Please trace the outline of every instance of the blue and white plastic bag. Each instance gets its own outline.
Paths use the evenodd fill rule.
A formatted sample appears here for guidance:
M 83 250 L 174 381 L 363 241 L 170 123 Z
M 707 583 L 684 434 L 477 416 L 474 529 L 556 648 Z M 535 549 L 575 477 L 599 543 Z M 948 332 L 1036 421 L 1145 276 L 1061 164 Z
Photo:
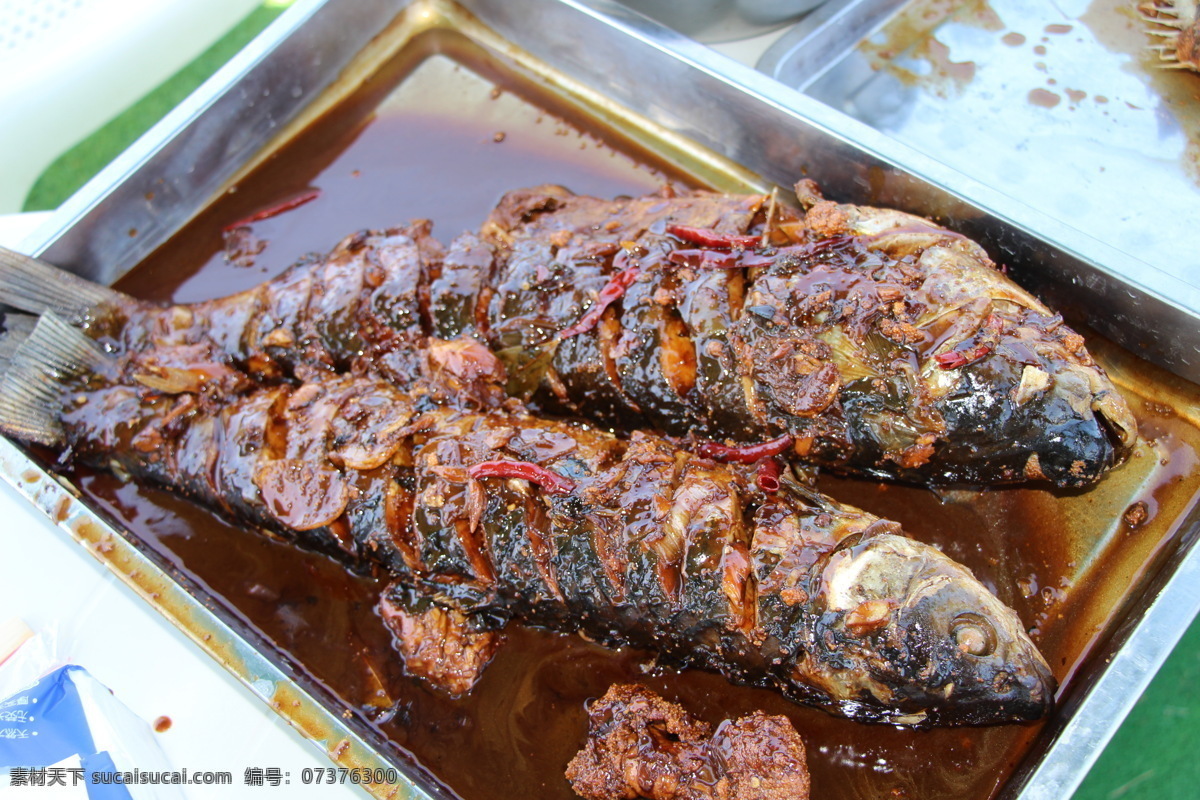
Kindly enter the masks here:
M 80 666 L 66 664 L 48 673 L 0 701 L 0 787 L 8 787 L 4 797 L 20 798 L 25 791 L 30 800 L 182 800 L 184 794 L 179 786 L 163 782 L 178 774 L 172 771 L 148 724 L 130 711 L 105 687 Z

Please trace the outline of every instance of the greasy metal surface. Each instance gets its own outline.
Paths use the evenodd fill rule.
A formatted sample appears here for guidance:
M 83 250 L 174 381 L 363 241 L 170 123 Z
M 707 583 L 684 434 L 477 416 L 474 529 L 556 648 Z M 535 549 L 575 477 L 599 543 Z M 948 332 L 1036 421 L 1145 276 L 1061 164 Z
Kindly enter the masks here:
M 1195 312 L 1200 310 L 1200 260 L 1193 254 L 1200 209 L 1200 75 L 1153 66 L 1158 57 L 1146 47 L 1152 42 L 1131 3 L 1123 0 L 975 0 L 953 3 L 942 0 L 856 0 L 836 18 L 796 28 L 770 48 L 758 65 L 763 71 L 875 129 L 1120 252 L 1120 258 L 1094 257 L 1117 274 Z M 1179 346 L 1172 368 L 1196 381 L 1197 351 Z M 1120 340 L 1132 348 L 1144 343 L 1147 331 Z M 1081 272 L 1074 280 L 1086 287 L 1090 278 Z M 1115 296 L 1106 299 L 1119 310 L 1124 304 Z
M 898 144 L 857 122 L 606 2 L 585 7 L 571 2 L 478 0 L 465 4 L 497 37 L 437 3 L 416 3 L 386 37 L 377 38 L 405 3 L 298 4 L 248 50 L 64 207 L 31 248 L 89 275 L 112 280 L 179 228 L 260 155 L 264 144 L 281 131 L 295 128 L 307 102 L 326 108 L 341 86 L 401 48 L 413 32 L 437 23 L 467 30 L 500 55 L 520 60 L 526 69 L 605 124 L 622 124 L 622 103 L 646 116 L 627 133 L 635 141 L 675 151 L 690 171 L 714 183 L 743 184 L 753 176 L 733 174 L 724 156 L 781 185 L 806 172 L 836 198 L 889 204 L 938 217 L 983 239 L 1041 289 L 1083 284 L 1094 306 L 1077 316 L 1100 327 L 1124 324 L 1127 333 L 1145 337 L 1159 329 L 1195 332 L 1196 318 L 1145 294 L 1072 254 L 1075 233 Z M 1196 511 L 1176 526 L 1185 535 L 1131 603 L 1124 627 L 1094 653 L 1090 667 L 1041 744 L 1047 754 L 1036 764 L 1028 761 L 1006 790 L 1007 797 L 1061 797 L 1070 792 L 1134 698 L 1128 687 L 1147 681 L 1200 604 L 1187 579 L 1200 569 L 1200 556 L 1192 546 Z M 223 624 L 141 552 L 118 535 L 112 552 L 132 555 L 108 562 L 134 586 L 153 580 L 145 595 L 171 598 L 164 611 L 201 641 L 241 678 L 251 684 L 265 674 L 272 684 L 258 693 L 334 752 L 343 734 L 365 765 L 380 757 L 364 747 L 328 707 L 302 699 L 299 714 L 289 705 L 296 688 L 234 628 Z M 59 506 L 42 499 L 42 485 L 61 490 L 18 450 L 3 442 L 0 451 L 4 476 L 55 519 Z M 100 519 L 72 499 L 69 509 L 82 540 L 113 532 Z M 1009 221 L 1033 221 L 1067 246 L 1055 248 Z M 1007 210 L 999 218 L 961 200 L 963 194 Z M 1104 304 L 1118 295 L 1124 299 L 1115 318 Z M 1192 346 L 1183 334 L 1172 341 Z
M 712 43 L 750 38 L 784 26 L 806 12 L 827 1 L 835 5 L 842 0 L 695 0 L 683 4 L 675 0 L 620 0 L 626 5 L 666 25 L 699 41 Z
M 1077 574 L 1077 586 L 1097 586 L 1126 579 L 1110 571 L 1131 570 L 1128 579 L 1133 585 L 1140 570 L 1145 581 L 1123 604 L 1123 611 L 1107 623 L 1091 659 L 1074 678 L 1078 690 L 1064 697 L 1052 721 L 1026 759 L 998 796 L 1007 800 L 1060 800 L 1072 794 L 1200 609 L 1200 549 L 1194 545 L 1200 536 L 1200 495 L 1193 495 L 1187 505 L 1177 511 L 1176 528 L 1164 546 L 1165 553 L 1139 555 L 1140 565 L 1098 562 Z M 1092 349 L 1126 397 L 1147 411 L 1161 410 L 1193 429 L 1200 428 L 1200 402 L 1194 385 L 1172 378 L 1116 348 L 1095 342 Z M 1161 458 L 1161 451 L 1142 464 L 1133 463 L 1110 476 L 1119 481 L 1160 468 L 1179 472 L 1183 480 L 1197 480 L 1197 465 L 1173 463 L 1173 458 Z M 1073 527 L 1097 523 L 1095 518 L 1112 518 L 1116 527 L 1120 527 L 1120 514 L 1089 502 L 1087 492 L 1067 502 L 1076 502 Z M 1143 435 L 1152 447 L 1161 442 L 1160 434 L 1143 417 Z M 1085 613 L 1068 613 L 1070 624 L 1084 628 L 1096 622 Z M 1123 547 L 1121 531 L 1114 530 L 1109 541 L 1117 550 Z M 1094 553 L 1079 555 L 1081 561 L 1090 561 Z M 1146 461 L 1145 455 L 1135 455 L 1131 462 Z
M 849 51 L 887 22 L 893 13 L 909 0 L 849 0 L 842 4 L 832 4 L 822 7 L 799 22 L 763 53 L 755 67 L 790 87 L 804 91 Z
M 1185 556 L 1164 567 L 1161 572 L 1171 576 L 1155 582 L 1144 602 L 1144 611 L 1140 618 L 1133 617 L 1117 631 L 1107 666 L 1092 682 L 1085 695 L 1060 708 L 1060 721 L 1053 746 L 1041 759 L 1031 763 L 1005 791 L 1002 797 L 1026 800 L 1062 800 L 1077 788 L 1119 725 L 1132 708 L 1200 608 L 1200 553 L 1194 546 L 1194 538 L 1200 534 L 1200 515 L 1193 512 L 1183 534 L 1192 545 Z
M 962 4 L 956 13 L 935 9 L 929 0 L 916 0 L 875 35 L 854 43 L 807 90 L 811 95 L 947 163 L 1157 267 L 1200 288 L 1200 262 L 1187 258 L 1200 220 L 1200 119 L 1195 106 L 1200 77 L 1154 67 L 1141 55 L 1150 40 L 1126 3 L 1113 0 L 1077 0 L 1052 4 L 1022 0 Z

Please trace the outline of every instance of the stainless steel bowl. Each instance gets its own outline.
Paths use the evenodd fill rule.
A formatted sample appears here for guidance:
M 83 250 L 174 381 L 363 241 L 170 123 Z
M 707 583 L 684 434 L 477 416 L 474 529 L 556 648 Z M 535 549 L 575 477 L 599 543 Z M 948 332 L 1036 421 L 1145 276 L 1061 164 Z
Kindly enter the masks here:
M 674 0 L 621 0 L 625 5 L 699 41 L 714 43 L 748 38 L 766 33 L 794 21 L 802 15 L 830 0 L 691 0 L 685 3 Z

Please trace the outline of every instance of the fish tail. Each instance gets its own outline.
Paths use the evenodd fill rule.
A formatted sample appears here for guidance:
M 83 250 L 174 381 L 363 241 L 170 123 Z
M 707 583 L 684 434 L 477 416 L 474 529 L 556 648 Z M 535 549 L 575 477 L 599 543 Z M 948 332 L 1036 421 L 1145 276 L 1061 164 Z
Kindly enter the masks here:
M 4 330 L 0 335 L 0 372 L 7 372 L 11 360 L 17 349 L 29 336 L 37 322 L 37 317 L 32 315 L 10 312 L 4 315 L 3 325 Z
M 24 441 L 53 446 L 63 444 L 64 434 L 61 419 L 63 389 L 67 382 L 80 375 L 107 371 L 110 363 L 108 357 L 96 343 L 49 311 L 40 317 L 31 327 L 27 319 L 10 325 L 0 345 L 5 353 L 11 352 L 0 387 L 0 430 Z M 11 314 L 6 320 L 6 325 L 16 316 Z
M 70 322 L 79 322 L 91 316 L 100 308 L 126 305 L 134 301 L 125 294 L 85 279 L 35 258 L 0 247 L 0 296 L 6 304 L 32 314 L 51 312 Z

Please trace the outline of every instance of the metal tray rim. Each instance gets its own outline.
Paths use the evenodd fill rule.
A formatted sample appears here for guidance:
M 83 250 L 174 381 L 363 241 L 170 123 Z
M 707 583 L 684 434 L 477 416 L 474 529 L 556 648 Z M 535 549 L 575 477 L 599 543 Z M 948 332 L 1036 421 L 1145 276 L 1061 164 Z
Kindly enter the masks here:
M 295 33 L 324 4 L 325 0 L 298 0 L 196 89 L 52 212 L 49 217 L 20 243 L 22 251 L 36 256 L 41 254 L 68 231 L 82 220 L 129 175 L 135 172 L 191 122 L 198 118 L 218 98 L 243 79 L 254 66 L 268 57 L 280 43 Z
M 1088 689 L 1040 763 L 1003 794 L 1024 799 L 1065 797 L 1074 790 L 1200 608 L 1200 553 L 1191 541 L 1182 544 L 1176 570 L 1164 581 L 1140 619 L 1130 625 L 1124 643 L 1100 678 Z M 759 102 L 816 127 L 829 136 L 891 164 L 1020 228 L 1031 219 L 1044 224 L 1047 218 L 848 117 L 757 72 L 607 0 L 525 0 L 533 4 L 561 7 L 587 16 L 627 38 L 692 66 Z M 100 203 L 217 101 L 329 4 L 328 0 L 300 0 L 264 31 L 251 44 L 58 209 L 23 245 L 27 252 L 41 254 L 87 220 Z M 118 533 L 74 498 L 16 446 L 6 440 L 0 443 L 0 475 L 60 527 L 87 547 L 78 530 L 78 520 L 87 520 L 108 534 Z M 287 676 L 154 564 L 148 561 L 118 535 L 116 539 L 143 561 L 138 569 L 178 591 L 182 605 L 244 653 L 244 668 L 220 657 L 159 603 L 150 602 L 270 705 L 274 704 L 263 680 L 300 690 Z M 1050 219 L 1051 225 L 1038 224 L 1037 230 L 1054 232 L 1057 244 L 1095 264 L 1096 253 L 1114 258 L 1103 263 L 1118 263 L 1125 255 L 1092 240 L 1078 244 L 1079 233 Z M 313 698 L 304 694 L 305 708 L 352 744 L 346 757 L 368 762 L 378 758 L 370 746 Z M 140 584 L 92 547 L 92 551 L 138 593 Z M 466 0 L 462 4 L 488 22 L 489 0 Z M 310 731 L 277 707 L 282 715 L 320 746 Z M 406 780 L 406 796 L 429 797 Z M 380 1 L 396 12 L 412 3 Z M 1193 528 L 1200 519 L 1200 509 L 1194 509 L 1189 519 Z M 1195 318 L 1195 311 L 1172 302 L 1172 306 Z M 342 755 L 326 751 L 343 764 Z M 1001 206 L 1007 214 L 989 210 Z
M 344 767 L 370 770 L 393 767 L 354 730 L 232 628 L 216 611 L 192 594 L 175 578 L 125 539 L 125 534 L 94 513 L 63 482 L 41 468 L 15 444 L 0 435 L 0 477 L 25 498 L 55 526 L 103 564 L 131 590 L 186 636 L 332 761 Z M 371 784 L 364 785 L 380 798 L 435 799 L 404 776 L 404 783 L 394 786 Z

